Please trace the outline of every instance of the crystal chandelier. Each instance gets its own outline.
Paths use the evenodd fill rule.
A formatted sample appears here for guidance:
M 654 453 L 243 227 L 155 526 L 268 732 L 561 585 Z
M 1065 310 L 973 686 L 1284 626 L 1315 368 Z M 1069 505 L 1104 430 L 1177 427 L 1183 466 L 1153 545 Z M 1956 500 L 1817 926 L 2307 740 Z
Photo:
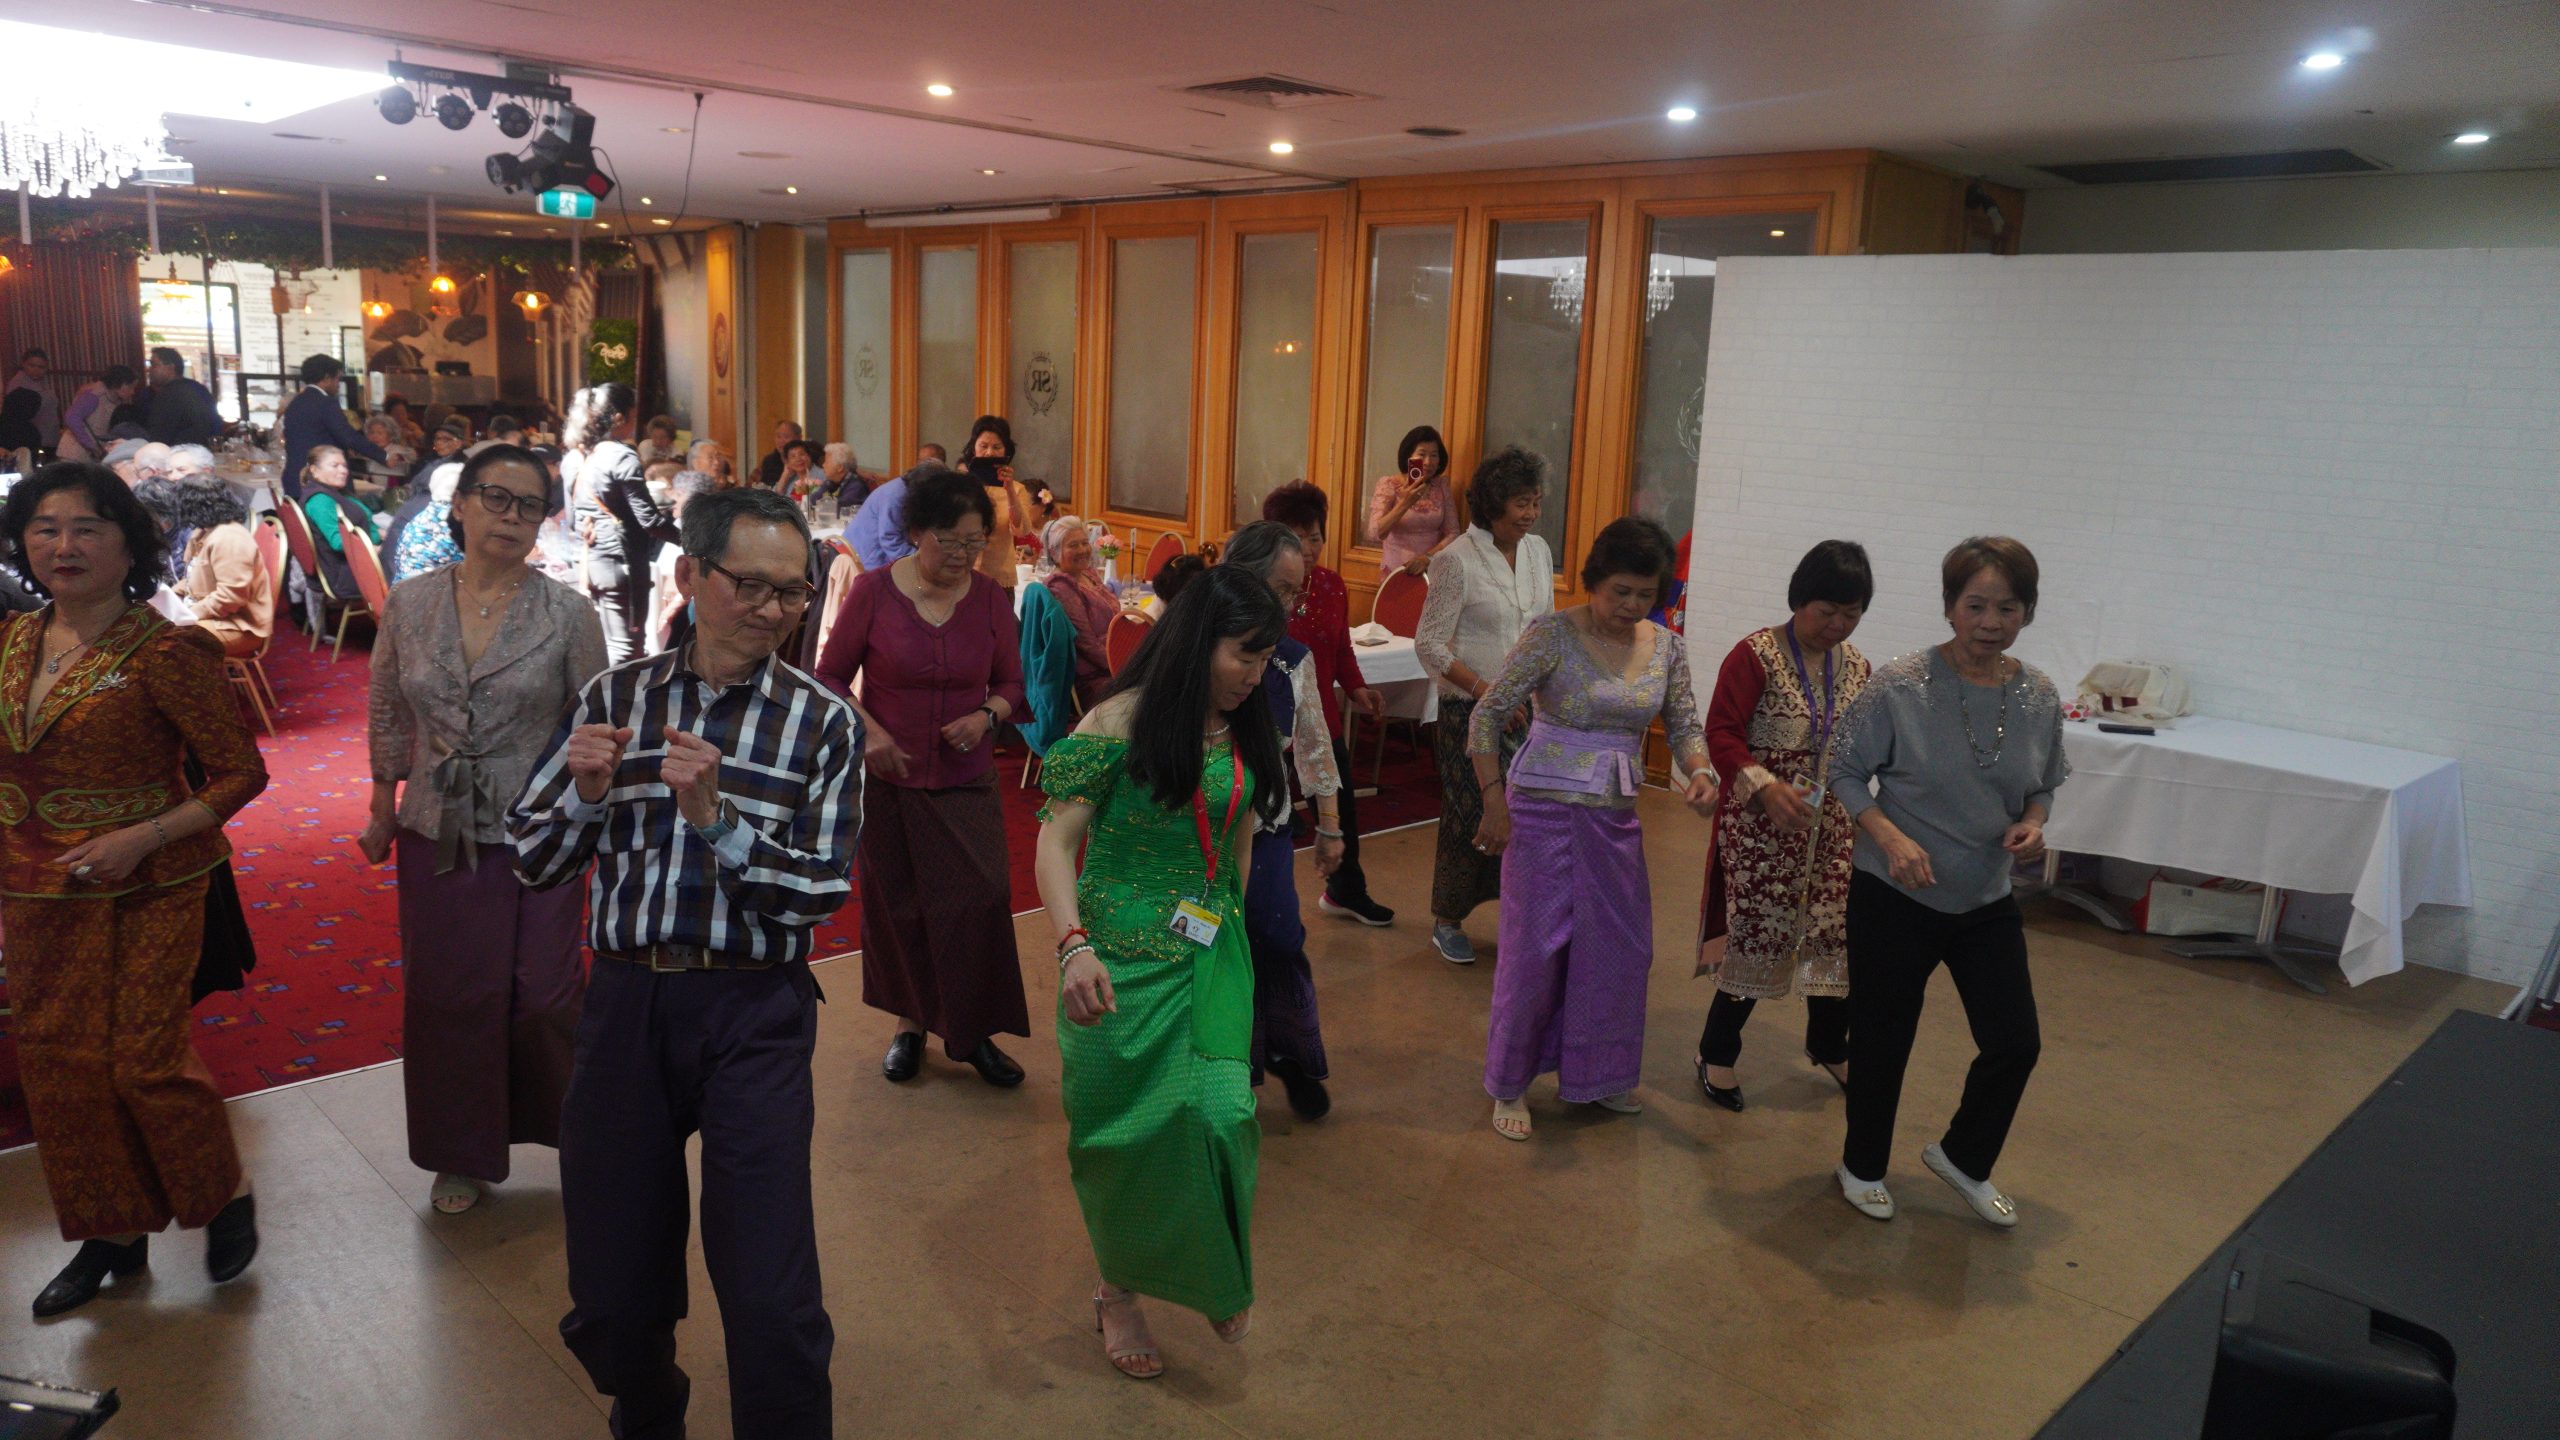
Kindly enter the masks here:
M 1576 260 L 1551 285 L 1549 297 L 1551 305 L 1569 324 L 1579 325 L 1584 307 L 1584 265 Z
M 1657 267 L 1651 270 L 1647 290 L 1646 324 L 1649 324 L 1672 304 L 1674 297 L 1674 280 L 1667 269 Z
M 33 195 L 86 197 L 100 187 L 113 187 L 163 152 L 167 134 L 158 113 L 137 110 L 123 94 L 105 94 L 86 77 L 79 78 L 80 90 L 44 87 L 39 77 L 19 77 L 33 82 L 0 87 L 0 189 L 27 188 Z

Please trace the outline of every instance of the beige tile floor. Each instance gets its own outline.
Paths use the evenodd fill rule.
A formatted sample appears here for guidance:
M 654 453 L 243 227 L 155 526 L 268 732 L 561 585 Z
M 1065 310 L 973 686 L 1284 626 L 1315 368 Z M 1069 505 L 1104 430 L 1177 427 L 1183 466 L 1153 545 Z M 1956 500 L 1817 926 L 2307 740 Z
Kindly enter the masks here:
M 825 966 L 815 1183 L 835 1349 L 839 1433 L 848 1436 L 1531 1436 L 1966 1437 L 2027 1435 L 2449 1010 L 2495 1008 L 2503 989 L 2425 970 L 2316 998 L 2255 967 L 2181 961 L 2038 907 L 2032 934 L 2046 1051 L 1999 1175 L 2026 1214 L 2011 1234 L 1984 1228 L 1915 1159 L 1950 1110 L 1969 1051 L 1950 985 L 1938 983 L 1913 1064 L 1893 1177 L 1903 1218 L 1880 1226 L 1847 1209 L 1831 1184 L 1842 1102 L 1797 1053 L 1797 1006 L 1763 1006 L 1743 1061 L 1747 1114 L 1705 1107 L 1689 1071 L 1708 989 L 1689 975 L 1702 832 L 1672 802 L 1649 795 L 1658 949 L 1642 1117 L 1569 1112 L 1537 1089 L 1535 1142 L 1510 1145 L 1490 1132 L 1478 1079 L 1492 964 L 1448 967 L 1426 945 L 1429 827 L 1372 841 L 1368 868 L 1400 923 L 1378 932 L 1308 913 L 1336 1081 L 1333 1116 L 1302 1125 L 1269 1095 L 1256 1232 L 1257 1328 L 1241 1349 L 1217 1345 L 1199 1318 L 1155 1307 L 1171 1374 L 1145 1386 L 1109 1371 L 1089 1326 L 1090 1264 L 1066 1171 L 1051 1038 L 1014 1046 L 1033 1078 L 1008 1094 L 939 1059 L 904 1089 L 877 1076 L 890 1022 L 861 1006 L 854 965 Z M 232 1111 L 260 1190 L 266 1248 L 246 1279 L 212 1291 L 193 1235 L 162 1238 L 150 1279 L 40 1327 L 24 1306 L 62 1259 L 32 1151 L 0 1156 L 0 1371 L 120 1387 L 129 1407 L 109 1435 L 181 1440 L 601 1436 L 603 1410 L 556 1336 L 566 1299 L 555 1168 L 548 1151 L 519 1149 L 514 1180 L 471 1215 L 440 1218 L 405 1155 L 399 1071 L 386 1068 L 244 1099 Z M 696 1253 L 695 1314 L 681 1332 L 697 1437 L 729 1436 L 718 1321 Z M 1055 999 L 1043 921 L 1020 926 L 1035 1015 Z

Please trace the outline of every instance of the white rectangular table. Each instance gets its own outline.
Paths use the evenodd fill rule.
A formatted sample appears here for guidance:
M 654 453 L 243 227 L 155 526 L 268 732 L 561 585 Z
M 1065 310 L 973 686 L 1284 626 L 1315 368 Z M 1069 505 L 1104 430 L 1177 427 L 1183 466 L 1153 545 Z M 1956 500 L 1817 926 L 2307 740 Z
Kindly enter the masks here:
M 1427 724 L 1436 721 L 1439 698 L 1438 688 L 1421 665 L 1412 638 L 1398 637 L 1377 645 L 1354 645 L 1353 650 L 1364 679 L 1381 694 L 1387 716 Z
M 2445 757 L 2229 720 L 2189 716 L 2154 736 L 2112 735 L 2084 722 L 2065 724 L 2065 748 L 2073 770 L 2045 832 L 2050 851 L 2095 854 L 2255 882 L 2268 887 L 2258 934 L 2250 943 L 2179 947 L 2179 953 L 2268 959 L 2310 989 L 2322 988 L 2292 958 L 2308 947 L 2279 944 L 2274 933 L 2282 891 L 2349 895 L 2354 909 L 2337 962 L 2351 985 L 2403 969 L 2403 922 L 2421 904 L 2471 904 L 2466 825 L 2458 764 Z

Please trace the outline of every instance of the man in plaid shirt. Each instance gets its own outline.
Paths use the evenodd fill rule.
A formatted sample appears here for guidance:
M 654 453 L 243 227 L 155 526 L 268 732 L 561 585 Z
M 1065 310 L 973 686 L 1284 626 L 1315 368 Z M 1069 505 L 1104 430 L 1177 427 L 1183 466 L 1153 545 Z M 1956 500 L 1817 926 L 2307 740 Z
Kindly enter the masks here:
M 675 1362 L 674 1325 L 687 1312 L 688 1136 L 701 1133 L 702 1242 L 724 1322 L 735 1434 L 773 1440 L 832 1435 L 831 1324 L 823 1307 L 810 1186 L 816 986 L 807 966 L 814 928 L 847 902 L 861 806 L 862 727 L 850 705 L 774 655 L 812 600 L 809 530 L 796 508 L 772 491 L 744 488 L 697 496 L 685 509 L 676 579 L 697 617 L 689 645 L 613 667 L 591 681 L 509 814 L 520 876 L 537 889 L 568 882 L 590 865 L 591 972 L 561 1124 L 560 1159 L 572 1306 L 560 1329 L 600 1392 L 615 1397 L 610 1430 L 623 1440 L 682 1436 L 690 1380 Z

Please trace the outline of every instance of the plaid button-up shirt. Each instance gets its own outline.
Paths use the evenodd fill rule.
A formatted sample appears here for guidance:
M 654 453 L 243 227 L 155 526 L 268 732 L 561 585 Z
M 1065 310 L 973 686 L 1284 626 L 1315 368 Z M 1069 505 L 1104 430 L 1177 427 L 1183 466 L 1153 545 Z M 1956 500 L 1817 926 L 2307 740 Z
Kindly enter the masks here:
M 693 671 L 689 647 L 610 668 L 588 683 L 509 813 L 518 874 L 537 890 L 567 882 L 592 860 L 589 939 L 594 949 L 629 952 L 654 944 L 689 945 L 781 963 L 808 958 L 814 928 L 847 902 L 862 799 L 862 726 L 850 705 L 807 674 L 770 657 L 744 680 L 718 691 Z M 669 725 L 721 750 L 722 815 L 739 827 L 717 851 L 681 819 L 674 795 L 658 776 Z M 585 723 L 629 727 L 633 733 L 605 799 L 590 805 L 579 796 L 564 759 L 569 733 Z

